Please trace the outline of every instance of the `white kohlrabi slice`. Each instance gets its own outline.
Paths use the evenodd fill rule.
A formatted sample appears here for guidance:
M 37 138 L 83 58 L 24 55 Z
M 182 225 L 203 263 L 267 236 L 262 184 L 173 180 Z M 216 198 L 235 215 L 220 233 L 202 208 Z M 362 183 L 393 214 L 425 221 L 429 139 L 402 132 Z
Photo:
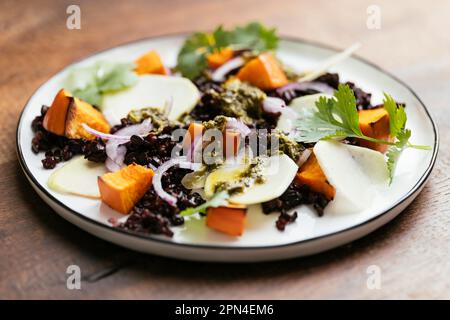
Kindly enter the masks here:
M 157 107 L 163 109 L 168 102 L 173 98 L 173 104 L 168 116 L 169 120 L 176 120 L 182 114 L 191 110 L 197 102 L 200 96 L 199 92 L 195 85 L 187 78 L 159 75 L 141 75 L 136 85 L 130 88 L 113 93 L 105 94 L 103 98 L 102 106 L 102 110 L 109 122 L 114 125 L 120 123 L 120 119 L 126 116 L 132 109 L 140 109 L 146 107 Z
M 312 112 L 316 110 L 316 106 L 315 104 L 318 99 L 322 96 L 328 98 L 332 98 L 331 95 L 320 93 L 299 97 L 294 99 L 290 102 L 289 107 L 293 110 L 299 115 L 303 112 L 307 111 L 308 112 Z M 293 117 L 292 113 L 283 112 L 280 116 L 277 123 L 277 129 L 278 129 L 284 132 L 291 132 L 295 125 L 296 120 L 297 121 L 298 117 Z
M 95 163 L 87 160 L 82 156 L 78 156 L 67 162 L 63 167 L 59 168 L 51 174 L 47 182 L 49 188 L 57 192 L 71 194 L 91 198 L 100 198 L 97 181 L 97 178 L 107 172 L 107 171 L 104 165 L 99 163 Z
M 236 194 L 230 197 L 229 201 L 236 204 L 243 204 L 247 205 L 260 203 L 274 199 L 280 196 L 288 187 L 297 173 L 298 167 L 292 159 L 283 154 L 266 158 L 262 158 L 262 166 L 261 168 L 264 179 L 264 183 L 255 183 L 248 187 L 241 193 Z M 239 180 L 241 174 L 247 170 L 248 165 L 242 164 L 238 164 L 233 166 L 224 166 L 213 172 L 207 177 L 205 185 L 205 194 L 209 199 L 214 193 L 216 185 L 221 182 L 228 182 L 232 183 Z
M 385 159 L 381 153 L 365 148 L 347 145 L 336 141 L 319 141 L 315 146 L 313 150 L 322 170 L 330 183 L 336 190 L 335 198 L 330 202 L 326 208 L 326 213 L 349 213 L 361 211 L 370 206 L 372 202 L 377 196 L 380 189 L 387 186 L 388 178 L 388 171 Z
M 344 145 L 345 147 L 352 157 L 360 166 L 371 181 L 371 183 L 378 185 L 386 185 L 389 180 L 389 174 L 386 161 L 384 155 L 377 151 L 362 147 L 355 146 L 351 145 Z

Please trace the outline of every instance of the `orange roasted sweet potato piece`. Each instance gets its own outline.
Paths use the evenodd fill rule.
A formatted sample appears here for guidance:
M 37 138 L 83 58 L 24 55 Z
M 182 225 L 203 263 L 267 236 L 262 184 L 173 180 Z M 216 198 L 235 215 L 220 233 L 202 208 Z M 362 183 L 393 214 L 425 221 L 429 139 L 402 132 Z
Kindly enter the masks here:
M 299 183 L 303 185 L 307 185 L 312 191 L 323 194 L 327 199 L 332 200 L 335 195 L 335 188 L 331 185 L 330 185 L 317 160 L 313 152 L 309 157 L 307 161 L 302 165 L 297 174 L 295 179 Z
M 44 118 L 43 123 L 44 128 L 48 131 L 61 136 L 65 136 L 72 139 L 78 139 L 82 138 L 90 140 L 95 138 L 92 134 L 88 133 L 81 125 L 85 123 L 92 128 L 102 132 L 108 133 L 110 131 L 110 127 L 103 114 L 88 103 L 78 98 L 74 97 L 65 89 L 61 89 L 57 94 L 52 104 L 48 110 Z
M 227 234 L 233 236 L 239 236 L 243 234 L 245 228 L 246 216 L 246 207 L 241 205 L 231 205 L 226 207 L 224 206 L 215 208 L 211 207 L 207 209 L 206 224 L 209 227 L 216 230 Z
M 95 138 L 95 136 L 87 132 L 82 126 L 83 123 L 87 124 L 90 127 L 100 132 L 109 133 L 110 127 L 108 123 L 101 112 L 94 108 L 93 106 L 86 102 L 77 98 L 73 98 L 72 97 L 73 101 L 68 109 L 66 118 L 65 131 L 65 136 L 72 139 L 82 139 L 80 138 L 91 140 Z
M 251 60 L 244 65 L 238 72 L 237 76 L 241 81 L 245 81 L 263 90 L 269 90 L 278 88 L 285 85 L 289 82 L 284 72 L 277 61 L 272 54 L 266 52 Z
M 223 154 L 225 158 L 236 156 L 238 152 L 240 144 L 241 138 L 240 133 L 238 132 L 233 131 L 229 130 L 225 130 L 223 133 Z
M 136 164 L 132 164 L 118 171 L 104 174 L 104 175 L 98 178 L 98 185 L 102 201 L 110 207 L 123 214 L 128 214 L 133 207 L 143 196 L 150 187 L 152 183 L 152 178 L 154 174 L 153 170 L 147 168 Z
M 185 152 L 190 149 L 192 145 L 198 136 L 202 135 L 204 131 L 204 127 L 201 123 L 197 122 L 191 122 L 189 126 L 186 134 L 184 138 L 182 143 L 183 149 Z
M 61 89 L 56 95 L 53 101 L 44 118 L 43 123 L 43 127 L 48 131 L 53 133 L 57 135 L 63 136 L 65 133 L 66 116 L 70 105 L 73 101 L 73 99 L 70 93 L 64 89 Z
M 156 74 L 167 75 L 167 71 L 163 64 L 161 59 L 158 53 L 154 49 L 138 58 L 135 62 L 136 66 L 135 72 L 138 74 Z
M 359 125 L 361 130 L 364 135 L 374 138 L 383 140 L 390 141 L 390 136 L 389 115 L 387 111 L 382 107 L 371 109 L 365 110 L 361 110 L 358 112 L 359 116 Z M 365 147 L 384 153 L 389 146 L 384 144 L 380 144 L 368 141 L 362 139 L 358 139 L 359 146 Z
M 215 69 L 219 67 L 228 61 L 233 58 L 234 52 L 231 48 L 223 48 L 207 55 L 207 59 L 208 65 L 211 69 Z

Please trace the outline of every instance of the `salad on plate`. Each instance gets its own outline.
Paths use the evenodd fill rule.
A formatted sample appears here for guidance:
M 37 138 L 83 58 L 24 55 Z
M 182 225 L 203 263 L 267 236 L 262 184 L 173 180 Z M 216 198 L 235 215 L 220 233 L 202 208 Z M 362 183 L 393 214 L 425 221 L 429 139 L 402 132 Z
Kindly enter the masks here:
M 383 102 L 372 104 L 371 94 L 351 82 L 342 82 L 339 75 L 328 70 L 351 55 L 360 45 L 355 45 L 327 59 L 310 70 L 294 70 L 277 57 L 278 36 L 275 31 L 256 22 L 229 30 L 222 27 L 207 33 L 198 32 L 188 36 L 178 54 L 176 66 L 167 65 L 154 48 L 129 62 L 99 61 L 90 65 L 71 68 L 50 106 L 45 106 L 31 124 L 34 134 L 31 144 L 33 152 L 43 155 L 42 164 L 44 169 L 53 170 L 47 182 L 49 188 L 55 192 L 94 199 L 123 215 L 120 219 L 111 218 L 109 222 L 113 227 L 146 235 L 157 234 L 173 237 L 173 229 L 191 219 L 202 221 L 206 227 L 236 238 L 245 232 L 247 212 L 251 206 L 259 206 L 261 214 L 279 214 L 274 227 L 282 231 L 297 220 L 297 212 L 301 205 L 311 205 L 319 215 L 355 213 L 370 205 L 394 180 L 397 160 L 404 149 L 413 148 L 427 150 L 428 146 L 415 145 L 410 141 L 411 133 L 407 126 L 406 106 L 385 92 Z

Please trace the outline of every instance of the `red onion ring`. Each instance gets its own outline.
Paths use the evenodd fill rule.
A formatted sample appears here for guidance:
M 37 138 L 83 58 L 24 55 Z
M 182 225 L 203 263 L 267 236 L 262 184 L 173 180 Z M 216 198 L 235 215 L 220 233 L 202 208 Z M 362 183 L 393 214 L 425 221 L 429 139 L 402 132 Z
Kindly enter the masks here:
M 191 169 L 198 168 L 202 164 L 195 164 L 191 162 L 187 161 L 186 157 L 180 157 L 174 158 L 169 160 L 165 162 L 157 168 L 154 175 L 152 179 L 152 184 L 155 191 L 160 198 L 164 200 L 172 206 L 176 206 L 177 198 L 172 195 L 168 193 L 163 189 L 161 180 L 164 173 L 172 167 L 178 165 L 183 168 L 187 168 Z
M 123 141 L 127 142 L 130 138 L 130 136 L 116 135 L 104 133 L 96 130 L 88 126 L 87 124 L 83 123 L 82 122 L 82 127 L 89 133 L 97 137 L 106 140 Z
M 224 81 L 227 74 L 233 70 L 242 66 L 245 64 L 245 60 L 241 57 L 237 57 L 228 61 L 215 70 L 212 74 L 211 77 L 213 81 L 220 82 Z
M 113 172 L 117 171 L 121 169 L 121 166 L 120 166 L 114 162 L 111 158 L 108 157 L 105 162 L 105 165 L 107 169 L 111 172 Z
M 105 164 L 108 170 L 112 172 L 120 170 L 123 166 L 124 161 L 127 149 L 123 144 L 128 142 L 133 135 L 138 135 L 144 138 L 153 127 L 151 123 L 151 119 L 149 118 L 143 121 L 142 123 L 129 126 L 120 129 L 114 134 L 109 136 L 115 137 L 116 135 L 121 137 L 125 137 L 128 139 L 109 139 L 105 146 L 105 150 L 108 158 Z
M 274 97 L 266 97 L 266 98 L 263 102 L 263 109 L 265 112 L 272 113 L 279 113 L 283 112 L 286 108 L 286 104 L 285 103 L 282 99 Z
M 332 95 L 333 94 L 335 89 L 325 83 L 314 81 L 307 81 L 303 82 L 293 82 L 281 87 L 276 90 L 278 94 L 282 94 L 288 91 L 297 90 L 303 91 L 310 90 L 314 90 L 319 92 L 328 94 Z
M 115 132 L 114 135 L 128 136 L 130 140 L 132 135 L 137 135 L 142 137 L 147 135 L 149 131 L 153 129 L 153 126 L 151 122 L 151 118 L 146 119 L 140 123 L 124 127 Z

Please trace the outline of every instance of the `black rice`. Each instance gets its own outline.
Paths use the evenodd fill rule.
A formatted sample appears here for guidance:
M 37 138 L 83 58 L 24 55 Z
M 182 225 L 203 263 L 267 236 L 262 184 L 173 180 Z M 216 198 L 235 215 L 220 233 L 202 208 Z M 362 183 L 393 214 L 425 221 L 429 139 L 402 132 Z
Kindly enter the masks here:
M 118 227 L 127 230 L 147 234 L 162 234 L 170 237 L 174 234 L 170 229 L 171 226 L 176 226 L 184 224 L 184 218 L 179 216 L 179 212 L 189 207 L 194 207 L 203 203 L 204 201 L 199 194 L 192 192 L 182 186 L 181 179 L 191 170 L 177 168 L 173 168 L 164 174 L 162 181 L 162 185 L 165 191 L 177 197 L 177 207 L 172 206 L 158 196 L 152 186 L 139 202 L 133 208 L 130 215 L 125 223 L 119 224 Z
M 323 212 L 329 201 L 321 194 L 313 191 L 305 185 L 300 185 L 294 180 L 285 192 L 279 197 L 270 201 L 262 203 L 262 209 L 265 214 L 269 214 L 273 212 L 280 212 L 280 215 L 276 223 L 277 228 L 281 231 L 284 230 L 286 224 L 291 223 L 297 218 L 297 214 L 295 213 L 291 216 L 286 212 L 289 210 L 303 204 L 312 205 L 319 216 L 323 216 Z
M 127 151 L 124 162 L 126 164 L 130 164 L 134 163 L 146 166 L 150 164 L 153 166 L 157 167 L 171 158 L 173 150 L 179 142 L 172 140 L 172 132 L 180 127 L 176 126 L 166 126 L 159 134 L 151 133 L 144 138 L 137 136 L 132 136 L 129 142 L 125 144 Z
M 345 84 L 349 86 L 353 90 L 356 101 L 356 105 L 358 110 L 362 110 L 374 108 L 371 104 L 371 93 L 366 92 L 360 88 L 356 86 L 353 82 L 346 82 Z M 286 91 L 280 94 L 277 90 L 275 90 L 268 92 L 268 96 L 278 97 L 284 100 L 286 104 L 289 104 L 293 99 L 307 95 L 319 93 L 320 92 L 312 89 L 306 90 L 292 90 Z M 339 75 L 336 73 L 326 73 L 313 80 L 315 81 L 324 83 L 337 90 L 340 83 Z
M 37 154 L 41 152 L 45 152 L 45 156 L 42 162 L 44 169 L 53 169 L 58 163 L 69 160 L 74 156 L 80 154 L 84 155 L 86 159 L 96 162 L 104 162 L 106 158 L 105 146 L 103 141 L 99 139 L 95 140 L 75 139 L 69 139 L 63 136 L 59 136 L 47 131 L 43 126 L 43 120 L 48 108 L 47 106 L 42 106 L 41 111 L 41 115 L 37 116 L 32 122 L 32 129 L 34 133 L 34 136 L 32 140 L 32 151 Z

